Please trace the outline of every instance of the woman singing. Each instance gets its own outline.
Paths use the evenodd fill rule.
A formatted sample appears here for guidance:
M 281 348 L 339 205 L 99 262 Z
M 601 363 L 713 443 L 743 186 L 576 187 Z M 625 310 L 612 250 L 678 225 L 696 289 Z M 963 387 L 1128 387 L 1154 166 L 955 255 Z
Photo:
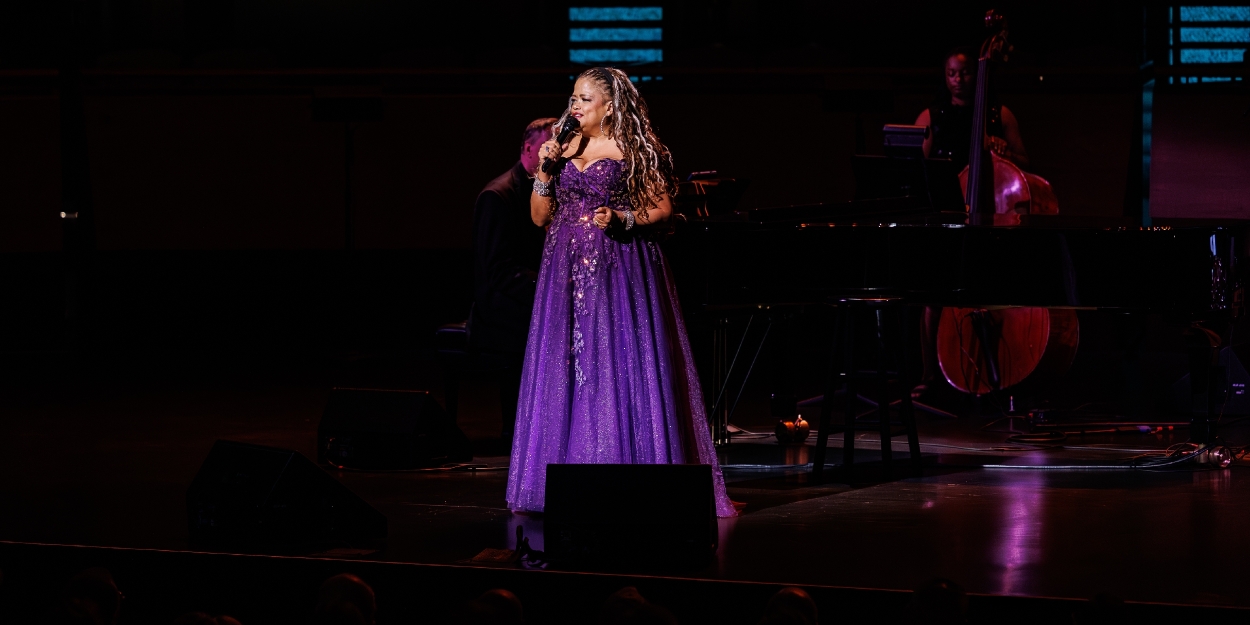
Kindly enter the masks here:
M 625 73 L 613 68 L 593 68 L 579 75 L 568 107 L 555 129 L 571 116 L 579 120 L 581 131 L 565 147 L 548 140 L 539 153 L 544 160 L 567 159 L 554 176 L 538 171 L 530 201 L 533 222 L 548 228 L 528 336 L 507 491 L 508 506 L 515 511 L 542 511 L 544 502 L 546 465 L 556 463 L 710 464 L 713 468 L 717 515 L 734 516 L 706 422 L 700 387 L 668 268 L 655 238 L 672 214 L 671 196 L 676 187 L 670 154 L 651 129 L 646 104 Z

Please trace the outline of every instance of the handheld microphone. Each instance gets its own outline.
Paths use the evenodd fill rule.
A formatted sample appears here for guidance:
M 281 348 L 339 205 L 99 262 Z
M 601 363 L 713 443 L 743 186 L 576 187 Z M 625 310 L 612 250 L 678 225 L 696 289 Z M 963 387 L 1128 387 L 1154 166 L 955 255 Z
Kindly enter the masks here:
M 556 138 L 556 143 L 562 147 L 570 136 L 580 128 L 580 123 L 575 117 L 567 117 Z M 557 158 L 544 160 L 541 166 L 542 172 L 552 176 L 558 170 L 558 166 L 563 165 L 564 158 L 561 156 Z

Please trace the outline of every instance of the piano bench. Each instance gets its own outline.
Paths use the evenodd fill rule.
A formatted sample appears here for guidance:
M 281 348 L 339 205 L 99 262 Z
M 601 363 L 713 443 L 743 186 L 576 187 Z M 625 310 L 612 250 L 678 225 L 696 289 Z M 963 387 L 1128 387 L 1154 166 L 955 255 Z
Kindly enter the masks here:
M 448 415 L 454 420 L 458 414 L 459 382 L 469 376 L 481 378 L 497 377 L 500 373 L 519 368 L 520 364 L 518 357 L 477 350 L 469 348 L 467 321 L 462 321 L 441 326 L 435 330 L 435 351 L 444 376 L 444 396 Z
M 816 482 L 823 481 L 829 434 L 843 432 L 843 449 L 842 478 L 847 481 L 853 476 L 855 432 L 868 430 L 880 433 L 882 465 L 886 480 L 892 477 L 893 462 L 891 441 L 896 436 L 907 435 L 912 471 L 918 473 L 922 464 L 911 394 L 913 383 L 907 349 L 910 344 L 910 328 L 906 298 L 875 294 L 832 296 L 827 302 L 834 315 L 833 334 L 827 383 L 817 424 L 817 435 L 811 475 Z M 866 317 L 872 321 L 875 340 L 873 371 L 861 371 L 856 360 L 856 325 L 858 320 Z M 859 396 L 862 382 L 875 383 L 875 408 L 862 416 L 859 412 L 862 399 L 873 405 L 874 400 Z M 843 401 L 843 417 L 840 425 L 833 422 L 833 406 L 839 394 Z M 891 407 L 897 404 L 898 419 L 890 418 Z M 890 332 L 891 318 L 896 325 L 894 337 Z M 875 413 L 876 419 L 859 419 Z

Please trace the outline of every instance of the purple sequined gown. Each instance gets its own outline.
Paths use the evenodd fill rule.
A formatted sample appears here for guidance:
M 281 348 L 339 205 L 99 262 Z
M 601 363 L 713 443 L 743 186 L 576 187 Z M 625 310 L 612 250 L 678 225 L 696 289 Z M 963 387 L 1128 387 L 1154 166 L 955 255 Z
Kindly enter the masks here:
M 717 515 L 734 516 L 707 426 L 701 391 L 669 271 L 657 243 L 645 236 L 607 235 L 592 223 L 593 211 L 601 205 L 624 211 L 629 207 L 623 161 L 604 159 L 591 163 L 584 173 L 568 162 L 554 190 L 559 205 L 546 238 L 525 357 L 507 491 L 507 503 L 512 510 L 542 511 L 547 463 L 696 463 L 712 465 Z

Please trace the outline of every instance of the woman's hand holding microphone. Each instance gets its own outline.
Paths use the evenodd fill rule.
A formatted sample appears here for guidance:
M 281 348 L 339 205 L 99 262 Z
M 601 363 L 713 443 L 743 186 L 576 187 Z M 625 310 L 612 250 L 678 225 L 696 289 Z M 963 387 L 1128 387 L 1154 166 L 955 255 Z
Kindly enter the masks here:
M 538 180 L 544 183 L 549 182 L 553 176 L 546 173 L 543 170 L 547 162 L 557 160 L 564 150 L 554 139 L 550 139 L 542 144 L 539 149 L 540 163 L 538 170 L 535 174 Z

